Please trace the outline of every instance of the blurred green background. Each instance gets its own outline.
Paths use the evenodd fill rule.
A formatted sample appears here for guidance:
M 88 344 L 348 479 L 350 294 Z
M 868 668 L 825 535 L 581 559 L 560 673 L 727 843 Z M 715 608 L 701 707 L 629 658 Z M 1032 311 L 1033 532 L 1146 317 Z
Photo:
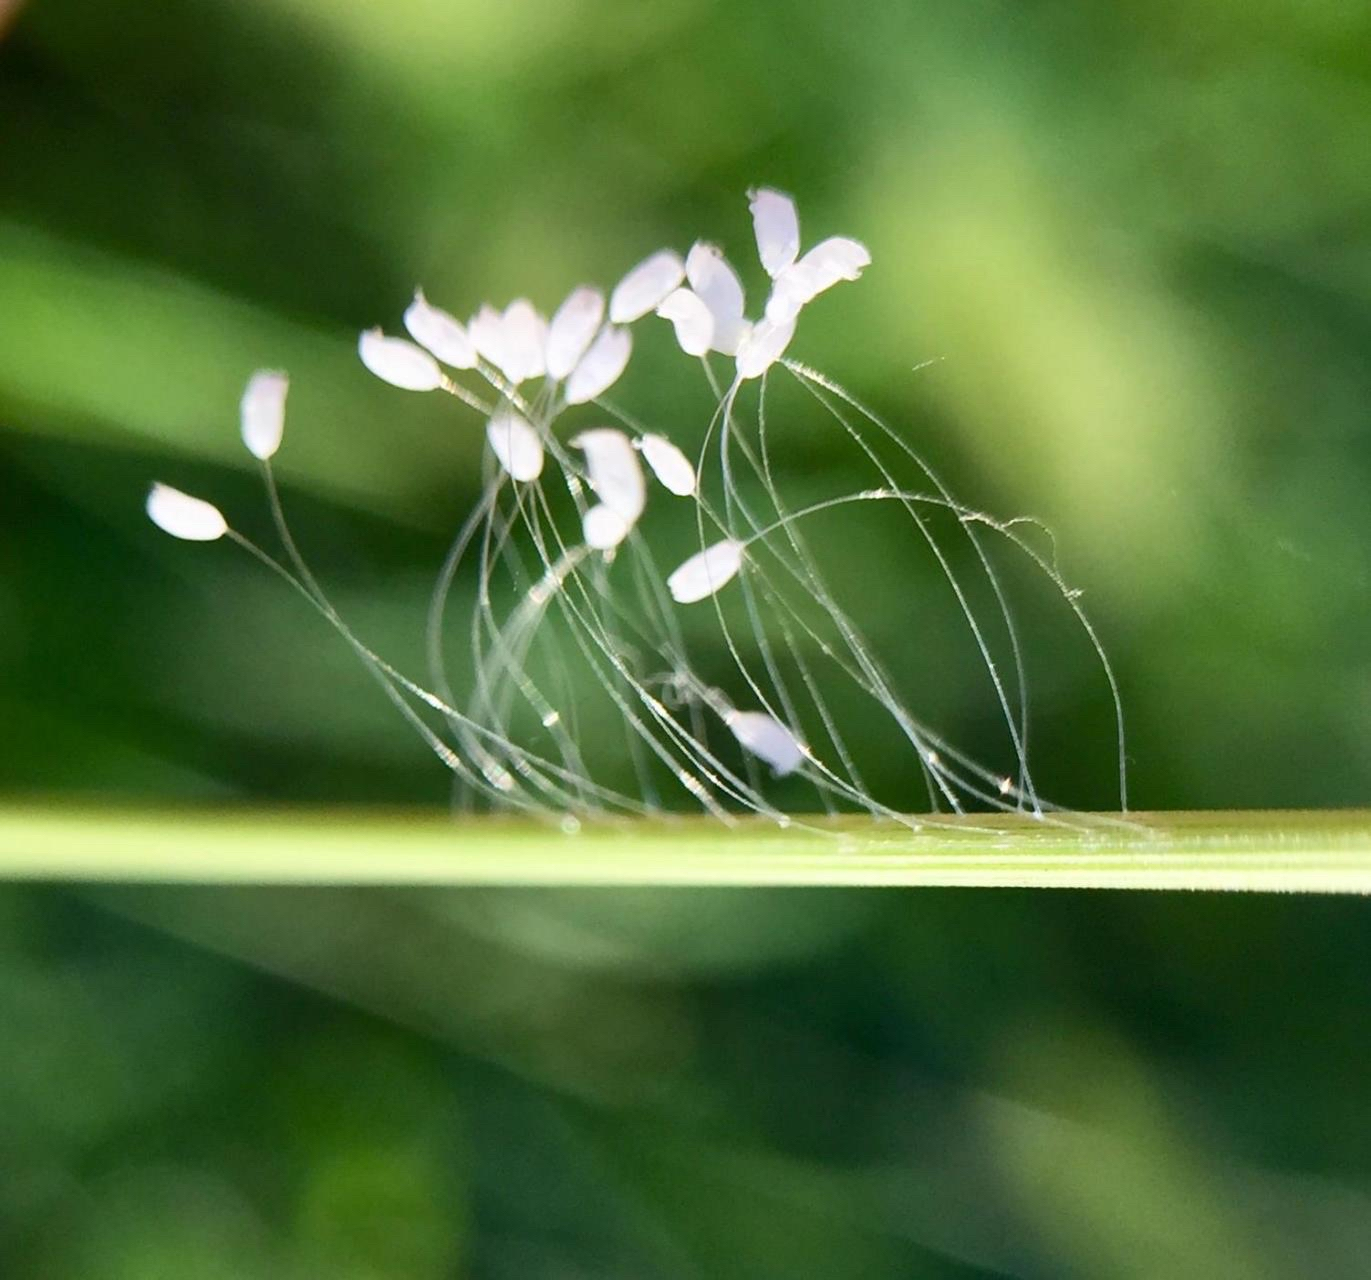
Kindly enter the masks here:
M 416 281 L 457 312 L 526 292 L 546 308 L 582 279 L 609 282 L 650 250 L 707 235 L 752 263 L 743 191 L 761 181 L 796 193 L 809 239 L 840 232 L 868 242 L 876 265 L 813 309 L 794 348 L 894 418 L 970 503 L 1047 520 L 1119 670 L 1130 723 L 1133 797 L 1138 808 L 1336 806 L 1365 803 L 1371 748 L 1367 552 L 1371 514 L 1371 8 L 1348 0 L 1121 4 L 718 0 L 152 0 L 136 6 L 37 0 L 0 12 L 0 702 L 2 794 L 75 803 L 447 803 L 446 782 L 337 642 L 231 547 L 189 548 L 155 534 L 140 507 L 152 476 L 213 498 L 248 531 L 266 530 L 262 497 L 237 437 L 236 398 L 253 367 L 291 370 L 291 418 L 279 470 L 307 553 L 361 632 L 404 667 L 418 668 L 426 586 L 478 486 L 479 432 L 449 406 L 390 391 L 359 369 L 355 332 L 397 318 Z M 0 1276 L 70 1278 L 804 1277 L 1363 1277 L 1371 1270 L 1371 934 L 1360 902 L 995 892 L 396 892 L 34 888 L 0 893 Z M 1112 805 L 1107 718 L 1097 670 L 1035 630 L 1036 763 L 1045 793 L 1082 809 Z M 917 694 L 954 738 L 976 746 L 988 714 L 930 621 Z M 822 420 L 795 420 L 787 481 L 846 466 Z M 655 377 L 634 385 L 640 411 L 666 426 L 683 388 Z M 927 568 L 873 552 L 868 564 L 915 590 Z

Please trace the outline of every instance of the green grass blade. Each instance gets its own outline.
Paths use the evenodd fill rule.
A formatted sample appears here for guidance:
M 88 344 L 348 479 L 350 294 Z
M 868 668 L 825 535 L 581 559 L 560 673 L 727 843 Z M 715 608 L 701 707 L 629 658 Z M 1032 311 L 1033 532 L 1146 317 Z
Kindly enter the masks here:
M 0 880 L 319 884 L 766 885 L 1054 887 L 1371 893 L 1371 811 L 1217 812 L 1077 816 L 1052 824 L 1001 815 L 945 819 L 918 832 L 864 818 L 798 820 L 788 829 L 749 819 L 730 829 L 704 818 L 666 817 L 586 826 L 574 834 L 523 819 L 366 811 L 151 811 L 25 806 L 0 811 Z

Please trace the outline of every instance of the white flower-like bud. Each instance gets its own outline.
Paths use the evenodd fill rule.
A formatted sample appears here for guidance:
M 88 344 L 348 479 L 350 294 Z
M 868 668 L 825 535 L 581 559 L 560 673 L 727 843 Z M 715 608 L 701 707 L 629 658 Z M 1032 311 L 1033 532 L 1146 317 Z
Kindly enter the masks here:
M 503 470 L 515 481 L 526 482 L 536 480 L 541 473 L 544 461 L 543 444 L 536 430 L 520 415 L 508 406 L 504 406 L 488 421 L 487 438 L 491 448 Z
M 804 306 L 813 296 L 807 280 L 796 264 L 782 273 L 775 281 L 765 307 L 765 321 L 777 325 L 794 322 Z
M 804 760 L 804 750 L 791 731 L 770 715 L 764 712 L 730 710 L 724 717 L 725 723 L 743 748 L 771 766 L 776 776 L 784 776 L 793 772 Z
M 871 261 L 869 251 L 857 241 L 844 237 L 832 237 L 811 248 L 805 255 L 777 276 L 766 309 L 766 318 L 778 324 L 794 318 L 800 309 L 820 293 L 842 280 L 856 280 Z
M 666 437 L 656 434 L 646 434 L 637 441 L 637 447 L 660 483 L 672 493 L 678 496 L 691 496 L 696 492 L 697 480 L 694 467 L 684 453 Z
M 476 363 L 477 355 L 475 347 L 464 326 L 450 313 L 430 305 L 420 288 L 404 314 L 404 324 L 411 337 L 440 361 L 455 369 L 471 369 Z
M 783 193 L 767 188 L 757 188 L 749 192 L 749 202 L 760 259 L 765 270 L 773 278 L 794 262 L 798 254 L 800 242 L 798 216 L 793 200 Z
M 685 560 L 667 579 L 667 586 L 674 600 L 679 603 L 692 603 L 708 598 L 729 582 L 739 571 L 742 561 L 742 544 L 734 540 L 725 539 L 706 548 Z
M 361 333 L 359 344 L 359 354 L 365 367 L 376 376 L 399 389 L 425 392 L 435 390 L 442 384 L 443 376 L 437 363 L 429 353 L 405 339 L 386 336 L 378 327 Z
M 603 329 L 573 370 L 566 383 L 565 395 L 568 405 L 585 403 L 595 399 L 616 382 L 623 372 L 631 355 L 632 343 L 628 329 L 611 326 Z
M 502 368 L 506 359 L 503 316 L 498 310 L 489 304 L 482 304 L 467 326 L 468 334 L 479 356 L 498 368 Z
M 515 299 L 502 313 L 484 303 L 468 325 L 469 336 L 478 353 L 501 371 L 511 384 L 516 385 L 530 378 L 542 376 L 546 369 L 547 323 L 527 299 Z
M 229 529 L 223 514 L 212 504 L 161 483 L 153 483 L 146 501 L 146 510 L 149 517 L 161 530 L 176 538 L 193 541 L 212 541 L 223 537 Z
M 547 322 L 527 299 L 517 299 L 509 304 L 503 315 L 505 359 L 504 371 L 511 382 L 517 384 L 527 379 L 543 376 L 546 370 L 546 346 L 548 331 Z
M 605 299 L 598 289 L 582 286 L 572 291 L 553 316 L 548 330 L 546 362 L 548 376 L 561 380 L 567 377 L 585 353 L 600 327 L 605 313 Z
M 583 538 L 587 545 L 597 550 L 607 551 L 616 547 L 626 538 L 632 527 L 631 523 L 606 504 L 601 503 L 587 510 L 583 519 Z
M 642 513 L 646 500 L 646 485 L 637 453 L 627 435 L 618 429 L 606 427 L 592 429 L 581 433 L 571 439 L 570 444 L 584 453 L 590 486 L 604 505 L 620 517 L 631 527 Z
M 797 265 L 804 264 L 813 275 L 814 283 L 820 292 L 841 280 L 853 281 L 859 278 L 865 268 L 870 265 L 871 257 L 869 250 L 859 242 L 847 237 L 835 236 L 822 241 L 807 252 Z
M 670 250 L 662 250 L 641 262 L 625 275 L 611 294 L 609 312 L 611 322 L 615 324 L 631 323 L 652 311 L 674 290 L 680 286 L 685 277 L 685 266 L 679 255 Z
M 288 389 L 288 376 L 282 371 L 257 371 L 248 382 L 240 404 L 240 416 L 242 439 L 249 452 L 262 461 L 269 460 L 277 451 L 283 437 L 285 405 Z
M 736 274 L 715 245 L 697 241 L 686 258 L 686 276 L 691 287 L 708 308 L 714 320 L 711 348 L 723 354 L 734 355 L 745 325 L 744 316 L 745 301 L 743 288 Z
M 714 331 L 714 319 L 712 313 L 701 298 L 688 288 L 678 288 L 666 297 L 657 308 L 657 314 L 673 323 L 677 341 L 685 353 L 692 356 L 702 357 L 711 349 Z
M 737 374 L 742 379 L 756 378 L 766 372 L 783 354 L 793 337 L 796 319 L 792 318 L 778 324 L 765 317 L 753 326 L 739 346 L 737 356 Z

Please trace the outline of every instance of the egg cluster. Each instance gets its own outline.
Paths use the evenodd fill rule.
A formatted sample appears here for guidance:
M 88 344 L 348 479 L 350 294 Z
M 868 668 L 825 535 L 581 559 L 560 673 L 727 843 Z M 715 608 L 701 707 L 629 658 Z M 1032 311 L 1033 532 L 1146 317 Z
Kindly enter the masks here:
M 358 354 L 370 373 L 407 393 L 448 393 L 481 416 L 488 459 L 483 496 L 457 536 L 435 584 L 428 617 L 429 679 L 414 682 L 369 648 L 339 616 L 303 559 L 286 523 L 270 464 L 283 439 L 288 378 L 275 370 L 252 375 L 241 402 L 241 438 L 261 465 L 287 564 L 234 531 L 217 507 L 159 483 L 151 488 L 147 513 L 166 533 L 196 542 L 229 537 L 287 580 L 343 636 L 429 747 L 469 789 L 505 806 L 575 817 L 674 808 L 681 796 L 727 822 L 740 810 L 790 823 L 756 767 L 807 783 L 825 810 L 856 809 L 908 823 L 912 803 L 889 807 L 868 790 L 839 712 L 854 695 L 879 707 L 896 739 L 911 747 L 931 810 L 959 811 L 969 802 L 1045 815 L 1026 760 L 1027 684 L 1014 618 L 984 539 L 1004 542 L 1053 581 L 1085 630 L 1114 688 L 1112 672 L 1073 594 L 1015 527 L 959 504 L 906 441 L 832 381 L 787 356 L 802 310 L 833 285 L 858 278 L 871 260 L 864 246 L 843 236 L 824 239 L 802 254 L 796 205 L 780 191 L 759 188 L 748 195 L 758 255 L 770 287 L 753 319 L 739 275 L 712 242 L 650 254 L 608 291 L 578 285 L 547 318 L 528 299 L 480 307 L 464 322 L 417 292 L 402 316 L 406 338 L 371 328 L 360 335 Z M 1010 771 L 987 769 L 912 714 L 854 619 L 828 584 L 798 527 L 812 517 L 860 504 L 897 507 L 950 586 L 999 708 L 1013 761 Z M 791 507 L 779 490 L 766 438 L 766 375 L 779 369 L 794 380 L 857 448 L 879 484 Z M 693 459 L 662 427 L 644 428 L 606 398 L 632 360 L 636 327 L 656 316 L 669 322 L 682 352 L 699 361 L 716 406 Z M 573 658 L 621 720 L 638 790 L 600 780 L 565 667 Z M 641 521 L 654 491 L 662 501 L 689 503 L 698 546 L 668 572 L 660 571 Z M 678 613 L 706 602 L 739 684 L 733 695 L 697 673 Z M 460 565 L 475 560 L 476 594 L 461 682 L 450 678 L 448 610 Z M 991 590 L 998 615 L 989 627 L 979 617 L 931 520 L 946 516 Z M 571 535 L 549 496 L 564 489 L 579 525 Z M 740 415 L 740 392 L 757 383 L 755 423 Z M 726 729 L 740 761 L 711 741 L 714 722 Z M 1009 679 L 990 633 L 1007 635 Z M 538 645 L 554 649 L 551 668 L 530 658 Z M 914 488 L 896 478 L 897 462 L 923 482 Z M 500 580 L 515 590 L 510 604 L 500 605 Z M 598 411 L 606 421 L 562 425 Z M 533 714 L 536 741 L 519 730 Z M 660 794 L 663 777 L 677 789 L 676 798 Z

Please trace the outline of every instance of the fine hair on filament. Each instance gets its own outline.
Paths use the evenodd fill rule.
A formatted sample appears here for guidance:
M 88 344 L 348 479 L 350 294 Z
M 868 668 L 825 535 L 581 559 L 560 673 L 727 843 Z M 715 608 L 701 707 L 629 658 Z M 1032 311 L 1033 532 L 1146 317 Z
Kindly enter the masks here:
M 582 820 L 700 810 L 727 825 L 750 813 L 784 826 L 852 812 L 919 829 L 969 811 L 1010 813 L 1061 823 L 1072 815 L 1040 794 L 1031 763 L 1030 660 L 1018 599 L 1056 600 L 1060 625 L 1074 627 L 1113 708 L 1101 730 L 1117 758 L 1119 810 L 1128 808 L 1120 689 L 1097 633 L 1059 571 L 1050 537 L 1031 519 L 1000 519 L 960 502 L 908 438 L 833 379 L 788 354 L 802 313 L 835 285 L 859 279 L 871 258 L 860 242 L 835 235 L 802 252 L 795 202 L 765 187 L 748 194 L 766 301 L 749 316 L 742 282 L 719 248 L 707 241 L 650 255 L 608 291 L 579 285 L 548 318 L 525 298 L 459 320 L 417 292 L 402 316 L 408 338 L 369 328 L 358 340 L 362 365 L 401 393 L 448 395 L 460 430 L 484 431 L 481 493 L 438 568 L 425 620 L 426 672 L 402 674 L 348 625 L 307 563 L 288 524 L 271 464 L 283 438 L 288 377 L 274 370 L 253 374 L 240 404 L 243 443 L 259 461 L 281 551 L 276 555 L 237 532 L 215 506 L 159 483 L 151 487 L 146 510 L 163 531 L 190 541 L 231 540 L 290 585 L 348 646 L 454 782 L 458 805 L 550 816 L 572 831 Z M 670 422 L 641 416 L 615 393 L 639 346 L 654 360 L 676 350 L 698 366 L 697 396 L 675 398 Z M 943 733 L 938 712 L 971 706 L 990 746 L 972 754 Z M 786 463 L 820 432 L 831 433 L 848 457 L 842 468 L 800 470 Z M 474 602 L 465 617 L 454 607 L 455 584 L 474 581 Z

